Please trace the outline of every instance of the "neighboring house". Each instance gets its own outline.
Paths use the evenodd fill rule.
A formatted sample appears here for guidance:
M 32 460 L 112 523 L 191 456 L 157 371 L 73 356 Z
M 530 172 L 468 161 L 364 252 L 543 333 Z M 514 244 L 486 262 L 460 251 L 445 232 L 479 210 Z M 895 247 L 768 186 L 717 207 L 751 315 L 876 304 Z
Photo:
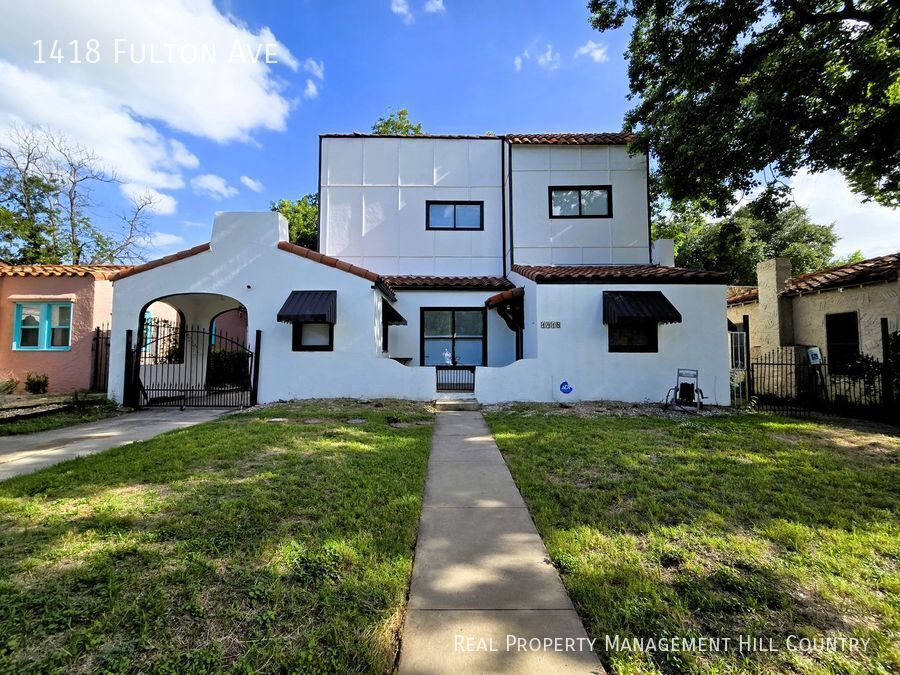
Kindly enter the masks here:
M 211 404 L 210 387 L 208 330 L 224 311 L 242 310 L 247 322 L 247 358 L 259 364 L 249 381 L 260 401 L 329 396 L 391 396 L 428 400 L 443 392 L 465 390 L 483 402 L 511 400 L 660 400 L 674 383 L 677 368 L 698 368 L 707 403 L 730 404 L 724 280 L 721 274 L 674 268 L 671 241 L 650 242 L 647 158 L 628 154 L 626 133 L 488 136 L 423 136 L 323 135 L 320 139 L 320 253 L 288 243 L 285 220 L 272 213 L 217 214 L 210 243 L 121 272 L 115 277 L 110 392 L 118 398 L 176 401 Z M 132 360 L 126 370 L 126 330 L 135 349 L 146 308 L 163 302 L 176 309 L 184 324 L 202 327 L 171 339 L 181 344 L 167 363 Z
M 886 319 L 888 333 L 900 330 L 900 252 L 852 264 L 792 277 L 790 261 L 785 258 L 768 259 L 757 266 L 758 286 L 735 288 L 728 297 L 728 320 L 739 330 L 749 326 L 749 342 L 751 359 L 781 347 L 818 347 L 833 369 L 839 369 L 861 354 L 882 358 L 882 319 Z
M 23 382 L 29 372 L 49 375 L 49 393 L 63 393 L 92 387 L 92 356 L 93 337 L 96 328 L 109 325 L 112 311 L 112 284 L 108 278 L 127 267 L 102 265 L 0 265 L 0 379 L 13 378 Z

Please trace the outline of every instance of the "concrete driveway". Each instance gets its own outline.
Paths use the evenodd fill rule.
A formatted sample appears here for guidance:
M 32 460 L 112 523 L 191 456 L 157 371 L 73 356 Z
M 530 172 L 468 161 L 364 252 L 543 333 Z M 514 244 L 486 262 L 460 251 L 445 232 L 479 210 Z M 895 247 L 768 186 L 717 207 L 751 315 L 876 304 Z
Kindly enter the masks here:
M 177 409 L 160 408 L 143 410 L 95 422 L 27 435 L 0 437 L 0 480 L 28 473 L 67 460 L 96 453 L 133 442 L 147 440 L 165 432 L 188 427 L 212 420 L 226 413 L 230 409 L 210 408 L 198 408 L 181 411 Z

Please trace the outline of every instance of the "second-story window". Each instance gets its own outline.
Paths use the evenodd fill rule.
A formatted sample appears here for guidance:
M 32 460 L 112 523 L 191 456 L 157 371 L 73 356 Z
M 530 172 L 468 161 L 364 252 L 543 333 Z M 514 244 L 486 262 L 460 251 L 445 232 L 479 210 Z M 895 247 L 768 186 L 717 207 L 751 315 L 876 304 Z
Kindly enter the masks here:
M 484 201 L 426 201 L 426 230 L 484 230 Z
M 607 218 L 612 217 L 612 202 L 611 185 L 595 185 L 593 186 L 550 186 L 549 191 L 549 214 L 551 218 Z

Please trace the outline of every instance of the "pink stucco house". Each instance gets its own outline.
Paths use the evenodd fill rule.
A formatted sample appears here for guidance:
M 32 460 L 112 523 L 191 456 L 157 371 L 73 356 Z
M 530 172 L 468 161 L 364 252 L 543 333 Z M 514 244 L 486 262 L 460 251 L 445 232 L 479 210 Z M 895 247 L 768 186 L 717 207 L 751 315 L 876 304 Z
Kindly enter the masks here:
M 111 276 L 127 267 L 118 265 L 0 265 L 0 379 L 5 380 L 11 377 L 23 382 L 29 372 L 49 375 L 49 393 L 62 393 L 91 388 L 93 373 L 95 386 L 98 379 L 105 380 L 105 372 L 98 378 L 93 350 L 95 329 L 109 325 L 113 292 Z

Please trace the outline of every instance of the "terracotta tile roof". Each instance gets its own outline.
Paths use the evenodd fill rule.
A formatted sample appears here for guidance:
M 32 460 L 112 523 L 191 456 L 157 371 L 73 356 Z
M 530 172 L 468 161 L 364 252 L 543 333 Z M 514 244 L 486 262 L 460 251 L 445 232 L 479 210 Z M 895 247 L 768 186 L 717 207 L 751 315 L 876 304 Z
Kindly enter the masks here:
M 865 260 L 860 262 L 796 276 L 789 279 L 785 287 L 781 292 L 780 296 L 792 296 L 875 283 L 897 281 L 900 276 L 900 252 Z M 731 295 L 726 299 L 729 305 L 758 301 L 758 288 L 749 287 L 742 291 Z
M 563 284 L 586 283 L 679 283 L 702 284 L 725 284 L 725 275 L 719 272 L 701 271 L 655 265 L 600 265 L 554 266 L 520 265 L 512 265 L 512 271 L 538 283 L 559 283 Z
M 485 305 L 489 308 L 492 308 L 505 302 L 507 302 L 516 298 L 524 297 L 524 287 L 517 287 L 509 290 L 505 290 L 490 297 L 485 301 Z
M 112 276 L 111 280 L 116 281 L 152 269 L 193 256 L 211 249 L 209 242 L 151 261 L 130 267 L 122 270 Z
M 634 138 L 634 134 L 623 132 L 598 132 L 596 133 L 550 133 L 528 134 L 510 134 L 505 137 L 510 144 L 561 145 L 626 145 Z
M 92 276 L 96 279 L 104 280 L 113 278 L 117 273 L 130 269 L 129 265 L 62 265 L 49 264 L 45 265 L 0 265 L 0 276 L 7 277 L 79 277 Z
M 384 277 L 361 267 L 356 266 L 346 262 L 289 242 L 281 241 L 276 245 L 281 250 L 292 253 L 318 263 L 338 269 L 370 281 L 391 300 L 396 300 L 396 296 Z
M 401 276 L 388 276 L 384 277 L 387 284 L 394 290 L 497 290 L 513 288 L 513 284 L 504 277 L 486 276 L 439 276 L 403 275 Z
M 860 262 L 793 277 L 789 281 L 786 287 L 781 294 L 787 296 L 879 282 L 892 281 L 897 281 L 900 270 L 900 252 L 865 260 Z
M 758 300 L 758 291 L 757 287 L 749 287 L 741 291 L 728 296 L 727 299 L 727 304 L 731 305 L 734 304 L 741 304 L 749 302 L 753 302 Z

